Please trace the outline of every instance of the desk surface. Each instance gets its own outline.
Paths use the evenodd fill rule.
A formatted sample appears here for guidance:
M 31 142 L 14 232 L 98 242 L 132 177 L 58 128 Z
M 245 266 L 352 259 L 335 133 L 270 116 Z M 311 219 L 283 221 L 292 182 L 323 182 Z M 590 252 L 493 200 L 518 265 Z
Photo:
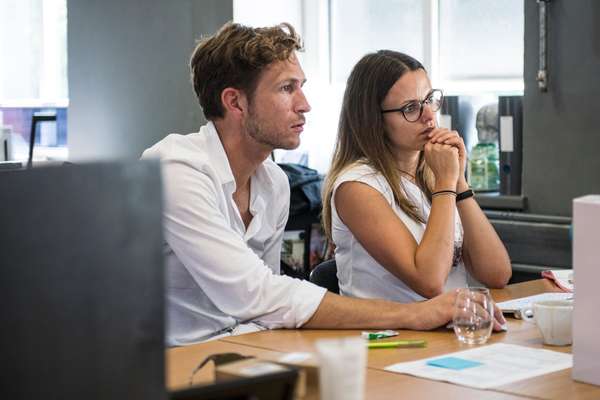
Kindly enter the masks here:
M 455 338 L 453 331 L 445 329 L 430 332 L 400 331 L 397 339 L 426 339 L 428 344 L 426 348 L 404 349 L 378 349 L 368 351 L 366 394 L 366 399 L 383 399 L 397 397 L 400 392 L 404 398 L 423 398 L 506 399 L 528 398 L 549 399 L 600 399 L 600 387 L 572 381 L 570 369 L 522 381 L 490 390 L 480 390 L 383 371 L 384 367 L 399 362 L 415 360 L 467 349 L 467 345 L 461 345 Z M 191 371 L 206 355 L 222 352 L 235 352 L 267 359 L 277 359 L 286 352 L 313 351 L 316 339 L 331 337 L 356 336 L 361 331 L 351 330 L 301 330 L 275 330 L 230 337 L 196 345 L 167 350 L 167 387 L 175 388 L 187 385 Z M 561 347 L 545 346 L 534 324 L 508 318 L 508 333 L 493 333 L 488 343 L 510 343 L 571 353 L 571 346 Z M 549 280 L 537 280 L 513 285 L 501 290 L 493 290 L 492 295 L 497 302 L 558 289 Z M 195 377 L 194 383 L 211 381 L 213 372 L 209 367 Z

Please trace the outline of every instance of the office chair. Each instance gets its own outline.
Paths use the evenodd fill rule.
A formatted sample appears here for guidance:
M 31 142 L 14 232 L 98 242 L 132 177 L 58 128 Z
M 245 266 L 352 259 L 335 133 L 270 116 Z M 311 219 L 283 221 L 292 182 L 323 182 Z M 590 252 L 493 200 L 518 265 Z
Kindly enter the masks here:
M 336 264 L 335 259 L 330 259 L 319 264 L 314 268 L 310 274 L 309 279 L 312 283 L 325 288 L 334 293 L 339 294 L 339 287 L 337 275 L 337 268 Z

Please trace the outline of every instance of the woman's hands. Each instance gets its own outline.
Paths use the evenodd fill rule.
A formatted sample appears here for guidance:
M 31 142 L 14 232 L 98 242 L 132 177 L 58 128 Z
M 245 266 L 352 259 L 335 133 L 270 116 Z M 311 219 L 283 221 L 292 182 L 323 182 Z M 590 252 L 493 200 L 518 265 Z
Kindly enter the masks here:
M 467 159 L 466 148 L 463 140 L 459 135 L 457 131 L 452 131 L 445 128 L 436 128 L 429 133 L 429 137 L 430 141 L 425 145 L 425 154 L 426 160 L 435 175 L 437 190 L 450 189 L 460 191 L 468 190 L 468 185 L 465 178 L 465 172 Z

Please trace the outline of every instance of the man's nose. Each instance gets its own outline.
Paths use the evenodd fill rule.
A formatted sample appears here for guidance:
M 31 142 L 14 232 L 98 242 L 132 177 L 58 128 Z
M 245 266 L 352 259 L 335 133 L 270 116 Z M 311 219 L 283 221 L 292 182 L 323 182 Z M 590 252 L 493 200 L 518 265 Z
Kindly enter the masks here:
M 306 113 L 310 111 L 311 107 L 307 100 L 305 95 L 302 89 L 298 90 L 298 95 L 296 109 L 295 111 L 299 113 Z

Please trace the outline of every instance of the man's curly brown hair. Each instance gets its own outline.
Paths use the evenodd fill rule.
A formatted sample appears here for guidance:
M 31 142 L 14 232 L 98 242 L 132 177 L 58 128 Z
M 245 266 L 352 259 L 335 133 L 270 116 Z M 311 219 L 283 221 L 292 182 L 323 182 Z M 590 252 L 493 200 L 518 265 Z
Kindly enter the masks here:
M 273 27 L 253 28 L 236 23 L 228 22 L 217 33 L 200 41 L 193 52 L 190 60 L 191 76 L 195 92 L 205 115 L 210 120 L 224 117 L 224 111 L 221 101 L 221 93 L 225 88 L 231 87 L 242 90 L 251 101 L 257 85 L 261 72 L 274 61 L 283 61 L 289 59 L 295 50 L 302 50 L 302 45 L 300 37 L 289 23 L 282 23 Z

